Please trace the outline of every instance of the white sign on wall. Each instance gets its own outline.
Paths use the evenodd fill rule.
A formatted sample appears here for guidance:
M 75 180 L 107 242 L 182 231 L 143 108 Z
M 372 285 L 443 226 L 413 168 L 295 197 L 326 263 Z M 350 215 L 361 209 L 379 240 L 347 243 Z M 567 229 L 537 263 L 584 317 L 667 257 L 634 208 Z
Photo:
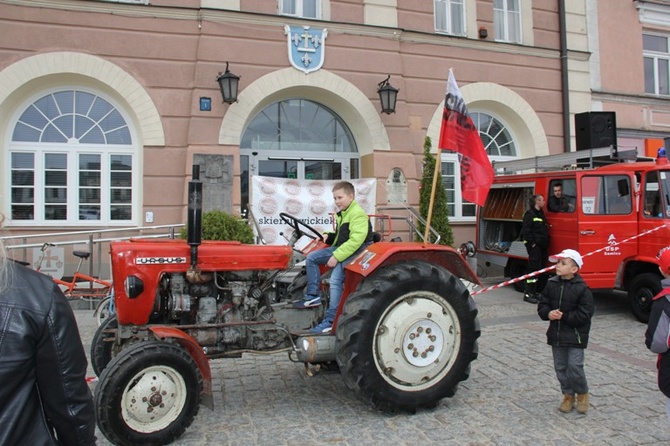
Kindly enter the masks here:
M 282 221 L 279 215 L 282 212 L 292 215 L 320 232 L 334 230 L 333 216 L 338 210 L 334 203 L 332 195 L 332 187 L 341 180 L 303 180 L 256 176 L 252 176 L 251 203 L 253 214 L 259 225 L 262 237 L 267 244 L 287 244 L 287 239 L 292 234 L 292 229 Z M 355 199 L 362 208 L 370 215 L 375 214 L 376 192 L 376 179 L 347 180 L 355 186 Z
M 32 254 L 33 258 L 32 267 L 47 275 L 55 278 L 59 278 L 63 277 L 64 271 L 64 248 L 52 246 L 47 248 L 43 253 L 41 248 L 32 248 Z

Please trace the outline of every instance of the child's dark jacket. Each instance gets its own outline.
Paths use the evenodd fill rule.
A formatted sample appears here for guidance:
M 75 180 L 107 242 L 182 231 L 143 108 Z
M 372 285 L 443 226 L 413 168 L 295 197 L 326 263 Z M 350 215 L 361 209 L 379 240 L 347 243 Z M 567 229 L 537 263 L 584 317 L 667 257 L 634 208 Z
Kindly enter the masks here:
M 580 275 L 576 274 L 571 280 L 564 280 L 557 276 L 550 278 L 541 295 L 537 311 L 541 319 L 549 321 L 549 312 L 558 308 L 563 313 L 562 319 L 550 321 L 549 327 L 547 331 L 547 344 L 557 347 L 564 347 L 587 348 L 589 334 L 594 308 L 592 293 Z
M 658 385 L 660 389 L 666 397 L 670 398 L 670 279 L 665 279 L 662 283 L 664 289 L 654 298 L 645 338 L 646 346 L 653 352 L 659 354 L 657 363 L 658 373 Z

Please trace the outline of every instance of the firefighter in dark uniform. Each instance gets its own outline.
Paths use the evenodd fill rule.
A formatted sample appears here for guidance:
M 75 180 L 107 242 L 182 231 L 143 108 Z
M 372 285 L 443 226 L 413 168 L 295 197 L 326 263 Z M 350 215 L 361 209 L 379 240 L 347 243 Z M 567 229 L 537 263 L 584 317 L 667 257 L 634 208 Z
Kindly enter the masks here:
M 548 256 L 549 234 L 547 222 L 543 210 L 545 203 L 543 195 L 533 195 L 530 199 L 530 207 L 524 215 L 521 232 L 521 236 L 528 254 L 528 264 L 529 272 L 536 271 L 546 267 Z M 538 303 L 542 282 L 545 279 L 543 274 L 526 279 L 524 295 L 524 301 L 531 303 Z

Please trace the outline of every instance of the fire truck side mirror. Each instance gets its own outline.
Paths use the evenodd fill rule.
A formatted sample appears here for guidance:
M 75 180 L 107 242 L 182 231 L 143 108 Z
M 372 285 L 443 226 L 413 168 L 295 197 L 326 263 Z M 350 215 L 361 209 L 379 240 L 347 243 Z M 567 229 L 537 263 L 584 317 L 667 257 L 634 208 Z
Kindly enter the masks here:
M 630 190 L 627 179 L 622 179 L 617 181 L 617 185 L 619 196 L 627 196 L 630 194 Z

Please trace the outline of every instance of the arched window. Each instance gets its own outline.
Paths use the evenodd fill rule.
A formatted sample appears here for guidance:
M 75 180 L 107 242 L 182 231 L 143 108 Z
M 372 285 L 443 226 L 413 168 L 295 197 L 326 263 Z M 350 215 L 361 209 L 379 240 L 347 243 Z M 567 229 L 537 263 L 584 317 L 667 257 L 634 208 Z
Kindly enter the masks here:
M 515 157 L 517 156 L 515 143 L 509 131 L 501 121 L 488 114 L 480 112 L 473 112 L 471 116 L 482 140 L 485 148 L 490 157 Z
M 47 93 L 24 108 L 14 127 L 9 147 L 10 187 L 9 214 L 12 222 L 19 224 L 57 225 L 72 224 L 127 224 L 134 219 L 133 204 L 137 186 L 136 171 L 136 159 L 130 128 L 120 111 L 106 99 L 92 92 L 70 89 Z
M 306 99 L 290 99 L 275 103 L 265 108 L 253 118 L 242 137 L 241 148 L 245 149 L 294 151 L 311 152 L 357 152 L 356 145 L 351 133 L 346 125 L 333 111 L 322 105 Z
M 514 137 L 506 125 L 499 119 L 485 112 L 471 112 L 470 115 L 478 131 L 488 155 L 492 161 L 499 161 L 517 158 L 517 151 Z M 442 170 L 443 184 L 447 193 L 449 217 L 458 220 L 474 220 L 476 213 L 476 205 L 463 199 L 460 188 L 460 170 L 457 153 L 443 152 L 442 157 Z

